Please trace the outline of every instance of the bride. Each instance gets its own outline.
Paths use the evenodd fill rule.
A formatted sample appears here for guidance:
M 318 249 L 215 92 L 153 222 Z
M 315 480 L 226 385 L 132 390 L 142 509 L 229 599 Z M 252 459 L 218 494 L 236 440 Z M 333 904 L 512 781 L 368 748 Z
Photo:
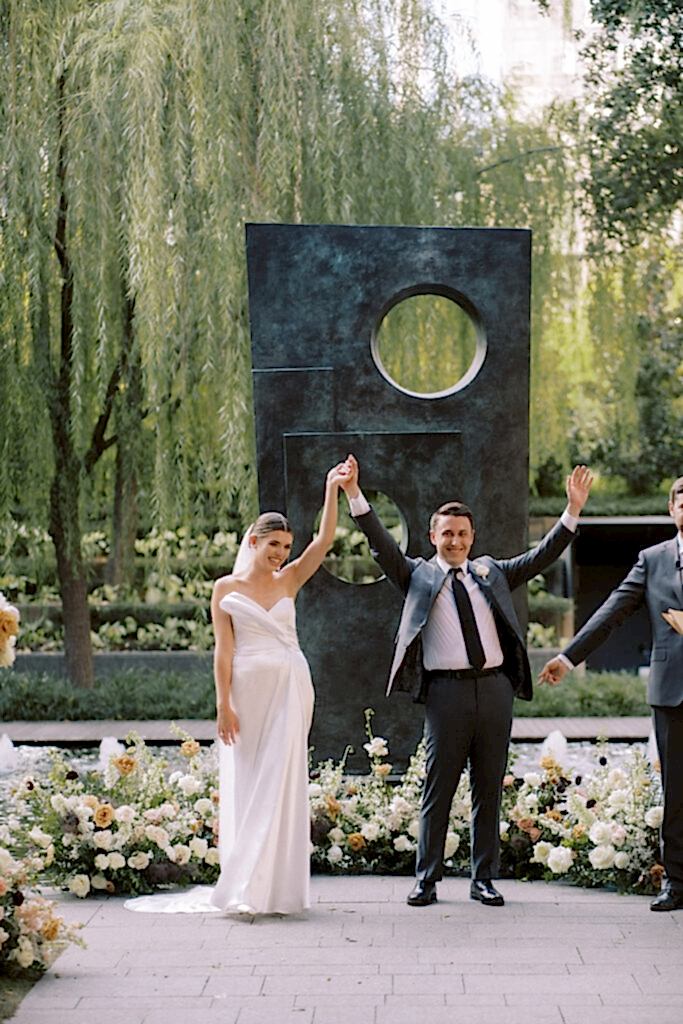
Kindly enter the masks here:
M 308 798 L 307 740 L 313 712 L 314 694 L 308 664 L 298 645 L 294 602 L 298 591 L 318 569 L 334 539 L 337 517 L 337 498 L 345 466 L 341 462 L 328 473 L 319 533 L 296 560 L 286 563 L 292 548 L 292 531 L 286 518 L 278 512 L 264 512 L 246 532 L 232 573 L 215 581 L 211 606 L 215 635 L 214 673 L 216 686 L 220 780 L 219 847 L 221 873 L 215 888 L 201 886 L 176 894 L 158 894 L 126 901 L 129 910 L 164 912 L 296 913 L 310 906 L 310 824 Z

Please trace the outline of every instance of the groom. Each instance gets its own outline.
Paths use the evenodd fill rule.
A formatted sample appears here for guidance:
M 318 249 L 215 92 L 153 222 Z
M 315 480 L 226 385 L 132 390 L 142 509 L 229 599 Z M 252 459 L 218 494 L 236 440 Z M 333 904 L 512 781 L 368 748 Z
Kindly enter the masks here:
M 441 505 L 431 516 L 429 538 L 437 552 L 429 561 L 405 556 L 368 503 L 358 486 L 358 462 L 349 454 L 345 465 L 343 484 L 354 520 L 370 541 L 373 557 L 405 596 L 386 695 L 394 689 L 412 692 L 415 702 L 425 703 L 426 776 L 421 808 L 415 884 L 406 901 L 413 907 L 436 903 L 436 883 L 441 879 L 445 842 L 451 804 L 462 771 L 469 759 L 472 792 L 471 897 L 487 906 L 502 906 L 505 900 L 492 884 L 499 867 L 499 821 L 502 781 L 505 770 L 515 694 L 529 701 L 532 695 L 531 675 L 523 637 L 510 592 L 549 566 L 572 541 L 580 512 L 588 496 L 593 477 L 586 467 L 576 467 L 567 481 L 568 505 L 560 520 L 535 549 L 512 558 L 499 560 L 487 555 L 468 560 L 475 537 L 473 513 L 459 500 Z

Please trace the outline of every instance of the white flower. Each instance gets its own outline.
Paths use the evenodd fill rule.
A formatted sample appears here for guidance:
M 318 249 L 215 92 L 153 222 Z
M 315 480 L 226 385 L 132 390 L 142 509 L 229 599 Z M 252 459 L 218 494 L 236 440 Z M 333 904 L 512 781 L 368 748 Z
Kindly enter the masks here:
M 134 820 L 136 816 L 136 812 L 134 808 L 128 805 L 120 805 L 115 811 L 114 817 L 116 821 L 120 823 L 131 824 Z
M 628 784 L 628 779 L 625 773 L 620 769 L 617 768 L 610 771 L 607 777 L 607 782 L 609 786 L 618 789 L 624 788 Z
M 3 848 L 0 848 L 0 874 L 4 875 L 9 873 L 12 869 L 16 867 L 16 862 L 7 849 Z
M 174 855 L 173 859 L 176 864 L 183 866 L 189 862 L 191 855 L 190 849 L 187 845 L 181 844 L 177 844 L 173 847 Z
M 364 744 L 364 748 L 370 757 L 383 757 L 388 755 L 388 748 L 387 741 L 381 737 L 375 737 L 369 742 Z
M 215 866 L 219 864 L 219 850 L 215 847 L 210 847 L 207 852 L 205 859 L 206 864 L 211 866 Z
M 445 859 L 451 858 L 457 850 L 460 844 L 460 838 L 459 834 L 452 831 L 448 831 L 446 837 L 444 852 Z
M 208 843 L 206 839 L 197 837 L 193 837 L 188 844 L 192 855 L 199 859 L 205 859 L 208 849 Z
M 19 966 L 25 969 L 29 967 L 34 961 L 34 952 L 33 947 L 29 939 L 25 936 L 20 936 L 14 956 Z
M 574 853 L 569 847 L 559 846 L 551 849 L 547 857 L 547 866 L 553 873 L 558 874 L 564 873 L 570 869 L 574 858 Z
M 322 795 L 323 791 L 322 786 L 318 783 L 313 782 L 309 784 L 308 790 L 309 794 L 309 797 L 317 797 Z
M 169 819 L 176 817 L 176 807 L 169 802 L 165 802 L 159 807 L 159 811 L 162 816 Z
M 126 863 L 125 858 L 118 852 L 113 852 L 109 854 L 109 867 L 113 870 L 118 870 L 124 867 Z
M 550 853 L 554 848 L 548 841 L 540 841 L 535 844 L 533 848 L 533 855 L 531 859 L 532 863 L 537 863 L 545 865 L 548 863 L 548 857 Z
M 114 837 L 110 829 L 96 831 L 93 835 L 93 844 L 100 849 L 107 850 L 111 849 Z
M 73 894 L 80 898 L 84 898 L 90 890 L 90 880 L 88 876 L 84 874 L 78 874 L 69 880 L 68 888 Z
M 337 864 L 342 860 L 343 856 L 343 851 L 339 845 L 333 844 L 329 849 L 327 853 L 327 857 L 328 861 L 332 864 Z
M 608 844 L 612 842 L 612 825 L 598 820 L 594 822 L 589 831 L 589 838 L 596 846 Z
M 155 843 L 158 847 L 163 849 L 168 846 L 170 839 L 168 832 L 163 827 L 151 824 L 145 827 L 145 836 L 151 841 Z
M 413 806 L 404 797 L 396 796 L 392 800 L 390 806 L 390 813 L 399 817 L 403 817 L 413 813 Z
M 475 561 L 472 565 L 474 572 L 480 577 L 484 579 L 488 577 L 490 571 L 490 567 L 482 563 Z
M 663 807 L 658 805 L 649 808 L 645 815 L 645 821 L 648 826 L 652 828 L 658 828 L 661 826 L 663 818 Z
M 415 817 L 409 824 L 406 830 L 411 837 L 415 839 L 419 836 L 419 820 Z
M 333 827 L 328 833 L 328 837 L 332 844 L 337 844 L 342 843 L 345 837 L 345 833 L 342 829 L 338 827 Z
M 602 844 L 595 847 L 589 854 L 589 860 L 593 868 L 600 870 L 605 870 L 611 867 L 614 863 L 616 851 L 611 844 Z
M 132 855 L 128 857 L 128 866 L 135 870 L 139 870 L 141 871 L 147 868 L 150 862 L 150 858 L 149 854 L 143 851 L 135 851 Z
M 0 948 L 4 943 L 10 937 L 9 933 L 0 927 Z
M 211 800 L 205 797 L 203 797 L 196 801 L 194 805 L 194 811 L 203 818 L 210 817 L 213 813 L 213 804 Z
M 97 874 L 91 877 L 91 883 L 93 890 L 102 890 L 106 889 L 108 884 L 107 880 L 102 874 Z
M 51 806 L 61 817 L 66 813 L 67 805 L 65 797 L 61 793 L 51 796 L 50 801 Z
M 380 828 L 378 824 L 374 822 L 365 822 L 362 826 L 360 830 L 362 836 L 369 842 L 375 841 L 380 836 Z
M 101 871 L 106 870 L 109 866 L 110 862 L 108 854 L 97 854 L 94 860 L 95 866 Z
M 535 788 L 539 786 L 541 782 L 541 778 L 539 774 L 535 772 L 528 772 L 523 776 L 523 780 L 525 784 L 532 788 Z
M 615 867 L 620 870 L 623 870 L 627 868 L 630 862 L 629 854 L 624 851 L 620 851 L 615 854 L 614 863 Z
M 413 843 L 410 840 L 407 835 L 400 835 L 395 838 L 393 843 L 394 847 L 397 852 L 408 852 L 414 849 Z
M 202 783 L 189 773 L 180 777 L 177 782 L 178 787 L 186 797 L 194 796 L 202 790 Z
M 615 789 L 608 797 L 608 806 L 614 811 L 622 810 L 626 808 L 630 800 L 630 795 L 627 789 Z
M 48 847 L 52 841 L 51 836 L 46 833 L 36 825 L 28 834 L 28 837 L 37 845 L 44 849 Z
M 499 834 L 501 838 L 507 835 L 510 826 L 508 820 L 499 820 Z
M 175 785 L 178 781 L 183 775 L 181 771 L 176 770 L 176 771 L 172 772 L 170 776 L 168 781 L 171 786 Z

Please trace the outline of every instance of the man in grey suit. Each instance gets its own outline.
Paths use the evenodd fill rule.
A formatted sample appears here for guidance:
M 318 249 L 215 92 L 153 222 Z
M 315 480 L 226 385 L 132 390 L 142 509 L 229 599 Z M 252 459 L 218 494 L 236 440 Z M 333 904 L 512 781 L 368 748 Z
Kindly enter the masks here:
M 666 874 L 660 893 L 651 904 L 652 911 L 683 909 L 683 637 L 662 615 L 672 609 L 679 611 L 683 608 L 683 476 L 671 486 L 668 508 L 678 532 L 674 538 L 641 551 L 635 564 L 626 577 L 597 610 L 561 654 L 547 662 L 540 674 L 540 680 L 555 685 L 573 668 L 587 658 L 619 624 L 645 603 L 649 614 L 652 636 L 648 690 L 648 701 L 652 707 L 661 767 L 664 807 L 661 835 L 662 859 Z
M 576 467 L 567 481 L 568 506 L 561 519 L 535 549 L 512 558 L 496 559 L 486 554 L 468 561 L 475 536 L 473 514 L 463 502 L 453 501 L 441 506 L 431 517 L 429 537 L 437 552 L 430 560 L 407 557 L 370 507 L 358 486 L 358 465 L 353 455 L 348 455 L 344 487 L 356 524 L 368 537 L 374 558 L 405 597 L 386 694 L 398 689 L 412 693 L 414 700 L 425 704 L 426 776 L 421 808 L 415 884 L 406 901 L 412 906 L 426 906 L 436 901 L 436 884 L 442 877 L 445 841 L 451 804 L 462 771 L 469 759 L 472 794 L 471 898 L 491 907 L 503 905 L 503 896 L 491 885 L 499 870 L 499 821 L 502 781 L 506 766 L 514 695 L 531 700 L 532 684 L 524 637 L 513 606 L 511 592 L 550 565 L 573 539 L 578 517 L 588 495 L 593 477 L 585 467 Z

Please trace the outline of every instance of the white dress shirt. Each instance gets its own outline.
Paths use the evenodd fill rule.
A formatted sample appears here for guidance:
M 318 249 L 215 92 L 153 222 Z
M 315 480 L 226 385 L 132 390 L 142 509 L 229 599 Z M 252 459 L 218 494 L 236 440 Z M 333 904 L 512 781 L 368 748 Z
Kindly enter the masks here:
M 451 566 L 437 554 L 436 561 L 444 576 L 444 582 L 434 602 L 422 635 L 424 668 L 428 670 L 450 669 L 457 670 L 471 667 L 467 655 L 460 621 L 452 590 L 452 578 L 448 576 Z M 461 578 L 470 598 L 485 655 L 484 669 L 499 667 L 503 661 L 503 654 L 492 609 L 478 584 L 474 580 L 469 570 L 470 562 L 462 564 L 463 574 Z M 350 515 L 357 517 L 367 513 L 371 507 L 360 490 L 356 498 L 349 498 Z M 565 510 L 561 518 L 563 526 L 575 533 L 578 519 Z

